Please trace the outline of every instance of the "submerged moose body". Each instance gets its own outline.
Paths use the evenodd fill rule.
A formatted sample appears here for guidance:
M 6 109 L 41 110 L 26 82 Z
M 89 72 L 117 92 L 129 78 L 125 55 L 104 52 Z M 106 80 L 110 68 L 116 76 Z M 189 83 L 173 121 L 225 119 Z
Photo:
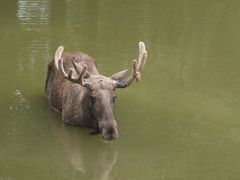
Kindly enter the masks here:
M 48 65 L 48 69 L 45 88 L 45 95 L 51 107 L 56 111 L 60 112 L 62 121 L 67 124 L 88 127 L 93 129 L 93 133 L 101 133 L 103 139 L 109 140 L 116 139 L 118 136 L 117 124 L 113 114 L 113 108 L 116 97 L 115 89 L 120 88 L 124 88 L 129 86 L 134 80 L 139 81 L 141 78 L 141 72 L 145 64 L 147 57 L 147 53 L 144 42 L 139 42 L 139 56 L 138 60 L 133 60 L 131 75 L 127 78 L 124 77 L 127 75 L 127 69 L 119 72 L 109 77 L 104 76 L 99 73 L 95 60 L 86 54 L 79 52 L 74 53 L 70 52 L 63 52 L 64 50 L 63 46 L 60 46 L 55 53 L 55 58 Z

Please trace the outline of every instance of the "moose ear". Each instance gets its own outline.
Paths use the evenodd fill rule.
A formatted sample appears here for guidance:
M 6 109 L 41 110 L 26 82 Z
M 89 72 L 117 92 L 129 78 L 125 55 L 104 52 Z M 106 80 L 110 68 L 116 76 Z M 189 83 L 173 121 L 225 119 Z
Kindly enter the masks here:
M 127 74 L 128 70 L 127 68 L 126 70 L 124 70 L 112 75 L 110 78 L 114 80 L 119 81 L 123 80 Z

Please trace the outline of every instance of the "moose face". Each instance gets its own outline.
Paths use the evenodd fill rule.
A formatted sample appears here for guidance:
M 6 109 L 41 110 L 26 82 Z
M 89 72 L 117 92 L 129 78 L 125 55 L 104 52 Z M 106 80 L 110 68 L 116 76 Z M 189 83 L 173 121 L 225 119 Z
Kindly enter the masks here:
M 112 139 L 116 139 L 118 136 L 117 123 L 114 117 L 113 112 L 114 103 L 116 99 L 115 86 L 116 82 L 110 78 L 105 77 L 100 75 L 94 76 L 92 76 L 85 80 L 86 82 L 86 87 L 88 91 L 88 97 L 90 106 L 92 113 L 97 121 L 98 123 L 97 122 L 98 127 L 94 127 L 97 128 L 99 132 L 101 132 L 103 139 L 108 140 Z

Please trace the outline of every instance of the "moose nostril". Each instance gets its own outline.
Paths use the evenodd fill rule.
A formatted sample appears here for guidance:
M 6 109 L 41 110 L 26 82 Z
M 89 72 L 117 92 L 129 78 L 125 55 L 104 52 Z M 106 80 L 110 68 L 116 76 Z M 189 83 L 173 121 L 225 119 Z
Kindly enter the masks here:
M 115 133 L 115 130 L 112 126 L 110 129 L 109 127 L 108 133 L 111 134 Z

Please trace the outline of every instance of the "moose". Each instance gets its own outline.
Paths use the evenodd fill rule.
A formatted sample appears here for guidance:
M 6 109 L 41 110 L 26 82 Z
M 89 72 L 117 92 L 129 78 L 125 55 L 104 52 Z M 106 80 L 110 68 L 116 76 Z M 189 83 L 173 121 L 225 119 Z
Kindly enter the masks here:
M 87 54 L 80 52 L 64 52 L 64 47 L 61 46 L 56 50 L 54 60 L 49 61 L 45 87 L 45 96 L 51 107 L 53 109 L 61 114 L 61 120 L 66 124 L 92 128 L 92 134 L 97 134 L 101 133 L 102 138 L 106 140 L 112 140 L 118 137 L 117 123 L 114 117 L 113 112 L 114 103 L 116 99 L 116 95 L 115 90 L 118 88 L 125 88 L 131 85 L 133 81 L 137 81 L 141 80 L 141 74 L 147 58 L 147 51 L 143 42 L 139 42 L 139 55 L 138 60 L 133 59 L 131 72 L 128 78 L 127 77 L 128 69 L 119 72 L 109 77 L 99 74 L 95 60 Z

